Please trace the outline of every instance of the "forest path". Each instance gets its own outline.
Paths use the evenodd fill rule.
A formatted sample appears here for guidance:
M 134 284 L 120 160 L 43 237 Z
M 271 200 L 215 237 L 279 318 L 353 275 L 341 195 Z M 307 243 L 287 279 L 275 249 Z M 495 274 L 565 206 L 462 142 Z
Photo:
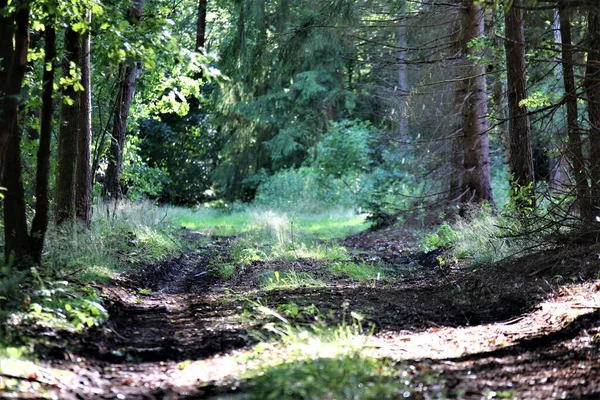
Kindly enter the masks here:
M 212 237 L 189 231 L 185 233 L 201 239 L 181 257 L 150 265 L 102 290 L 110 305 L 110 321 L 74 342 L 77 356 L 70 354 L 68 359 L 51 361 L 49 365 L 72 373 L 55 384 L 59 398 L 230 398 L 245 390 L 243 375 L 251 348 L 257 342 L 255 334 L 270 320 L 253 313 L 258 305 L 279 311 L 296 304 L 301 311 L 313 306 L 326 323 L 337 324 L 349 310 L 358 312 L 375 325 L 375 333 L 367 338 L 364 355 L 394 360 L 398 368 L 407 368 L 416 379 L 411 398 L 508 398 L 531 399 L 569 398 L 600 398 L 600 287 L 589 275 L 598 269 L 597 257 L 589 249 L 555 252 L 496 267 L 466 270 L 451 266 L 435 267 L 436 254 L 410 253 L 405 250 L 409 240 L 389 231 L 359 234 L 344 241 L 353 259 L 389 265 L 388 279 L 359 282 L 341 276 L 331 277 L 325 271 L 326 261 L 305 260 L 281 261 L 254 261 L 229 279 L 219 279 L 211 272 L 216 260 L 228 262 L 235 238 Z M 301 286 L 267 290 L 258 283 L 262 275 L 291 270 L 312 275 L 326 282 L 322 287 Z M 578 275 L 582 278 L 580 283 L 556 283 L 556 275 L 568 277 Z M 314 323 L 314 316 L 300 313 L 294 322 L 303 325 Z M 435 382 L 419 381 L 421 375 L 435 376 Z M 261 398 L 260 394 L 250 392 L 246 398 Z M 404 394 L 398 393 L 389 398 L 400 398 Z

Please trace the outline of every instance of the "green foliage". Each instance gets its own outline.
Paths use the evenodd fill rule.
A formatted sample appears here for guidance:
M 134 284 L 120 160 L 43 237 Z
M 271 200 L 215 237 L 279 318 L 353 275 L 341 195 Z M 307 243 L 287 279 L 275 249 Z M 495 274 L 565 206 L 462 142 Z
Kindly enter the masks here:
M 356 354 L 330 358 L 317 358 L 312 360 L 290 361 L 265 369 L 251 378 L 248 384 L 249 399 L 300 398 L 331 399 L 355 399 L 360 398 L 393 399 L 410 394 L 410 380 L 403 376 L 400 370 L 396 369 L 393 362 L 360 356 Z
M 262 205 L 279 209 L 293 209 L 306 212 L 320 212 L 333 208 L 359 208 L 366 184 L 367 173 L 373 162 L 372 158 L 371 141 L 373 129 L 368 122 L 347 121 L 333 122 L 320 141 L 311 149 L 312 159 L 306 162 L 307 166 L 295 169 L 282 170 L 268 177 L 263 173 L 257 192 L 256 203 Z
M 332 123 L 323 139 L 318 143 L 314 151 L 316 152 L 315 159 L 313 163 L 325 176 L 342 178 L 347 177 L 357 177 L 368 171 L 372 163 L 370 143 L 372 135 L 371 131 L 372 129 L 368 122 L 354 121 L 341 121 Z
M 125 188 L 125 192 L 128 199 L 134 201 L 138 201 L 150 198 L 156 198 L 162 193 L 164 185 L 168 183 L 169 181 L 166 169 L 155 167 L 151 167 L 141 158 L 139 145 L 140 141 L 137 137 L 133 137 L 127 141 L 124 150 L 121 180 L 122 184 Z
M 355 206 L 352 191 L 339 179 L 332 178 L 327 181 L 315 167 L 301 167 L 303 168 L 282 170 L 270 177 L 263 179 L 258 189 L 255 204 L 280 210 L 292 209 L 304 213 L 320 213 L 335 208 L 351 208 Z
M 220 67 L 232 79 L 216 91 L 219 114 L 216 122 L 220 127 L 225 143 L 221 152 L 221 162 L 215 174 L 219 187 L 227 197 L 252 199 L 258 183 L 256 176 L 263 168 L 270 173 L 302 165 L 328 124 L 327 110 L 337 110 L 341 115 L 350 112 L 355 106 L 354 93 L 344 87 L 342 71 L 345 67 L 343 52 L 351 47 L 351 41 L 344 40 L 340 30 L 317 28 L 324 24 L 348 23 L 351 13 L 340 13 L 328 4 L 303 1 L 292 6 L 284 4 L 271 8 L 266 2 L 240 2 L 233 5 L 231 12 L 234 23 L 230 25 L 222 47 Z
M 210 199 L 210 193 L 213 181 L 212 176 L 218 155 L 220 145 L 216 132 L 210 125 L 207 113 L 212 110 L 210 102 L 203 98 L 201 102 L 202 111 L 194 108 L 184 116 L 169 114 L 161 114 L 160 118 L 147 119 L 140 122 L 140 133 L 141 141 L 139 154 L 151 166 L 164 172 L 165 178 L 157 195 L 162 201 L 166 201 L 172 204 L 193 204 Z
M 421 246 L 424 252 L 430 252 L 436 249 L 448 249 L 453 247 L 458 238 L 457 234 L 451 226 L 447 224 L 443 224 L 434 232 L 426 235 L 421 244 Z
M 218 277 L 226 280 L 232 278 L 235 273 L 237 269 L 236 265 L 232 264 L 219 264 L 214 267 L 214 268 L 212 273 L 216 275 Z

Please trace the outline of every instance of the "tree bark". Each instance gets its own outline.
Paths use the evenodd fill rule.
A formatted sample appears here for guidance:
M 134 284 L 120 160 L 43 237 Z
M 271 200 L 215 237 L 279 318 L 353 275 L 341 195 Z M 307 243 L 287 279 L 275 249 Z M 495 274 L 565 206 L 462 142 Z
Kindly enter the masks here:
M 92 133 L 91 121 L 92 113 L 91 92 L 90 33 L 89 29 L 82 37 L 82 48 L 80 60 L 81 74 L 81 82 L 84 89 L 80 94 L 80 112 L 78 142 L 78 153 L 76 171 L 76 214 L 79 221 L 85 226 L 89 228 L 91 224 L 92 212 L 92 198 L 91 194 L 92 188 L 91 151 Z M 91 11 L 88 11 L 87 17 L 88 23 L 91 23 Z
M 589 137 L 590 141 L 590 172 L 592 184 L 591 189 L 592 201 L 590 219 L 596 222 L 596 216 L 600 215 L 600 105 L 600 10 L 594 6 L 589 9 L 588 22 L 589 40 L 587 61 L 584 84 L 588 103 L 588 114 L 590 125 Z
M 76 171 L 79 123 L 79 118 L 81 94 L 76 91 L 74 84 L 68 84 L 63 88 L 60 115 L 60 122 L 58 143 L 56 187 L 55 200 L 55 224 L 60 225 L 66 222 L 74 222 L 75 216 L 75 203 Z M 77 66 L 81 57 L 81 36 L 69 27 L 65 33 L 63 63 L 62 61 L 63 76 L 70 76 L 72 62 Z M 73 104 L 69 104 L 65 101 L 68 97 Z
M 30 257 L 30 245 L 26 219 L 24 194 L 21 171 L 21 151 L 20 146 L 22 133 L 19 125 L 18 114 L 21 100 L 20 93 L 27 66 L 27 57 L 29 45 L 29 2 L 24 2 L 13 14 L 0 17 L 0 44 L 7 47 L 0 48 L 0 54 L 3 58 L 2 64 L 3 70 L 0 76 L 0 169 L 2 171 L 0 185 L 6 188 L 4 204 L 5 261 L 7 262 L 14 256 L 15 263 L 19 264 Z M 0 11 L 4 13 L 8 3 L 4 0 L 0 5 Z
M 589 194 L 589 188 L 586 174 L 585 159 L 583 154 L 580 128 L 578 122 L 578 110 L 575 80 L 573 54 L 573 48 L 571 36 L 571 22 L 568 8 L 562 3 L 559 12 L 562 47 L 562 60 L 563 76 L 567 114 L 568 149 L 568 157 L 570 158 L 575 179 L 575 189 L 577 200 L 582 218 L 586 221 L 590 219 L 591 214 Z
M 399 93 L 398 110 L 398 138 L 403 141 L 407 141 L 408 129 L 408 114 L 407 107 L 409 91 L 408 86 L 407 65 L 406 63 L 408 55 L 407 46 L 407 40 L 406 21 L 401 18 L 397 31 L 398 38 L 397 42 L 398 50 L 398 89 Z
M 527 98 L 526 87 L 525 42 L 523 22 L 523 10 L 521 6 L 521 0 L 514 0 L 511 6 L 505 10 L 505 17 L 506 37 L 505 44 L 507 75 L 510 151 L 510 165 L 512 193 L 517 201 L 517 208 L 533 206 L 535 197 L 533 192 L 534 178 L 531 137 L 531 129 L 528 114 L 528 108 L 520 103 Z M 527 199 L 522 198 L 518 189 L 531 186 L 531 192 L 526 194 Z
M 106 200 L 111 199 L 117 201 L 121 195 L 120 181 L 123 159 L 123 151 L 126 135 L 127 120 L 134 93 L 137 76 L 137 68 L 121 65 L 119 79 L 120 80 L 117 101 L 117 105 L 113 125 L 111 141 L 109 151 L 109 160 L 103 190 L 103 196 Z
M 491 183 L 489 159 L 489 149 L 485 65 L 471 61 L 467 61 L 466 75 L 461 82 L 460 90 L 463 96 L 462 122 L 464 158 L 464 170 L 462 182 L 464 194 L 462 198 L 463 202 L 493 202 Z M 474 0 L 463 0 L 462 12 L 464 33 L 463 38 L 464 53 L 467 57 L 477 51 L 468 46 L 470 41 L 484 35 L 484 27 L 485 15 L 481 6 L 475 4 Z
M 196 34 L 196 38 L 195 51 L 199 51 L 200 49 L 205 47 L 206 31 L 207 4 L 207 0 L 199 0 L 198 5 L 197 27 Z
M 15 23 L 14 19 L 14 15 L 8 15 L 8 4 L 7 0 L 0 0 L 0 98 L 0 183 L 2 180 L 7 150 L 10 137 L 10 130 L 13 123 L 12 118 L 14 103 L 10 101 L 10 95 L 8 86 L 9 82 L 8 76 L 11 71 L 13 56 L 15 50 L 13 46 L 14 28 Z
M 128 66 L 122 63 L 120 67 L 119 78 L 119 87 L 113 122 L 112 136 L 109 151 L 109 157 L 104 186 L 103 187 L 103 199 L 118 201 L 121 195 L 120 180 L 123 157 L 123 149 L 125 141 L 127 121 L 135 89 L 135 85 L 139 71 L 135 62 Z M 129 14 L 129 22 L 133 25 L 138 24 L 142 17 L 143 9 L 143 0 L 135 0 Z
M 35 215 L 32 222 L 31 235 L 31 249 L 34 262 L 40 263 L 41 261 L 44 240 L 47 229 L 49 217 L 49 180 L 51 164 L 50 158 L 51 154 L 52 122 L 54 106 L 53 101 L 54 82 L 56 62 L 56 32 L 53 26 L 47 24 L 45 32 L 45 52 L 44 67 L 42 89 L 42 104 L 41 117 L 40 140 L 37 156 L 36 185 L 35 194 L 36 201 L 35 208 Z

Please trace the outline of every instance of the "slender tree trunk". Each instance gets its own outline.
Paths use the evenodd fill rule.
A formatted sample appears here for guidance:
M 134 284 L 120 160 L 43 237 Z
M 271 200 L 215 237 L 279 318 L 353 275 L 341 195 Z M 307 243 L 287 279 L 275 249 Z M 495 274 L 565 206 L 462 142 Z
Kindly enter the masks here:
M 31 235 L 31 249 L 34 261 L 39 264 L 41 261 L 44 240 L 47 229 L 49 217 L 49 181 L 51 161 L 50 159 L 51 151 L 52 122 L 54 107 L 53 101 L 54 81 L 56 62 L 56 32 L 53 26 L 47 24 L 45 32 L 45 53 L 42 89 L 42 104 L 41 117 L 40 140 L 37 156 L 36 185 L 35 194 L 36 201 L 35 208 L 35 216 L 32 222 Z M 47 68 L 48 64 L 51 68 Z
M 464 172 L 462 184 L 464 195 L 462 201 L 485 202 L 483 201 L 493 202 L 491 183 L 489 159 L 489 146 L 488 131 L 485 65 L 470 61 L 463 81 L 461 90 L 464 95 L 462 118 L 463 124 Z M 485 15 L 481 6 L 475 4 L 474 0 L 463 0 L 463 6 L 462 11 L 464 19 L 464 54 L 477 56 L 472 48 L 468 48 L 468 43 L 484 34 L 484 27 Z
M 591 219 L 595 221 L 600 212 L 600 11 L 596 6 L 592 6 L 589 11 L 588 23 L 589 39 L 589 46 L 585 76 L 585 90 L 587 95 L 588 105 L 588 115 L 590 123 L 589 140 L 590 138 L 590 168 L 592 183 L 591 190 L 592 200 Z
M 563 4 L 559 9 L 560 23 L 562 46 L 562 63 L 567 115 L 568 149 L 568 156 L 571 160 L 575 182 L 575 188 L 582 218 L 586 221 L 590 220 L 591 212 L 589 197 L 589 188 L 586 175 L 585 161 L 582 148 L 582 142 L 578 120 L 578 110 L 575 80 L 573 54 L 573 48 L 571 36 L 571 22 L 568 8 Z
M 74 222 L 75 211 L 76 165 L 77 161 L 77 148 L 79 128 L 79 118 L 81 94 L 76 91 L 74 85 L 68 85 L 63 88 L 62 97 L 58 145 L 58 157 L 55 200 L 55 221 L 58 226 L 66 222 Z M 72 63 L 78 66 L 81 55 L 81 36 L 69 27 L 65 33 L 63 63 L 62 61 L 63 76 L 68 76 L 72 73 L 71 68 Z
M 564 131 L 561 131 L 559 135 L 558 142 L 556 146 L 555 151 L 558 155 L 553 161 L 549 183 L 549 187 L 551 191 L 560 192 L 568 183 L 570 179 L 569 172 L 568 161 L 564 151 L 563 141 Z M 554 10 L 552 27 L 554 38 L 554 43 L 557 54 L 555 58 L 556 67 L 554 72 L 557 80 L 563 80 L 562 57 L 561 58 L 562 46 L 562 42 L 560 30 L 560 18 L 558 9 Z
M 195 50 L 198 51 L 200 49 L 205 47 L 206 31 L 207 4 L 207 0 L 199 0 L 198 3 L 197 28 L 196 33 L 196 39 Z
M 510 140 L 508 134 L 508 112 L 505 106 L 506 102 L 506 91 L 507 93 L 506 81 L 502 79 L 500 73 L 505 67 L 505 65 L 502 58 L 497 50 L 502 49 L 504 45 L 504 41 L 497 32 L 500 22 L 496 16 L 492 14 L 489 23 L 490 28 L 489 37 L 493 40 L 495 50 L 491 51 L 492 63 L 493 72 L 494 72 L 492 88 L 492 94 L 490 101 L 495 121 L 497 133 L 501 141 L 504 158 L 504 162 L 510 169 Z
M 89 30 L 82 36 L 82 50 L 80 60 L 82 85 L 84 89 L 80 94 L 80 112 L 78 142 L 78 153 L 76 171 L 76 214 L 79 221 L 86 227 L 90 227 L 91 223 L 92 212 L 91 203 L 92 205 L 91 190 L 92 179 L 91 162 L 91 143 L 92 139 L 91 122 L 92 113 L 90 55 L 90 34 Z M 87 19 L 91 24 L 91 11 L 88 11 Z
M 24 195 L 21 166 L 21 130 L 19 126 L 18 114 L 21 100 L 20 93 L 27 65 L 27 57 L 29 45 L 29 3 L 25 2 L 13 15 L 5 15 L 0 18 L 0 44 L 8 47 L 0 49 L 0 56 L 5 57 L 2 62 L 3 70 L 0 77 L 0 162 L 3 173 L 0 181 L 0 185 L 6 188 L 4 204 L 5 261 L 9 261 L 12 255 L 17 264 L 27 261 L 30 256 L 30 245 L 26 219 Z M 0 2 L 0 12 L 5 12 L 7 2 Z
M 523 199 L 517 190 L 517 207 L 523 206 L 528 207 L 534 204 L 535 197 L 533 192 L 534 174 L 532 154 L 531 131 L 527 107 L 520 103 L 527 98 L 526 89 L 525 40 L 523 22 L 523 10 L 521 6 L 521 0 L 514 0 L 510 7 L 505 10 L 505 16 L 506 38 L 505 43 L 507 74 L 509 121 L 510 155 L 510 170 L 513 189 L 518 189 L 530 186 L 532 192 L 527 194 L 528 199 Z
M 137 68 L 121 65 L 119 78 L 120 82 L 119 87 L 117 106 L 114 118 L 111 141 L 109 151 L 109 163 L 107 168 L 105 181 L 103 189 L 103 197 L 107 199 L 117 200 L 121 197 L 120 180 L 123 158 L 123 149 L 126 137 L 126 133 L 127 119 L 134 94 L 135 84 L 137 77 Z
M 137 77 L 139 72 L 135 63 L 128 67 L 123 62 L 120 67 L 119 78 L 119 87 L 113 122 L 112 136 L 109 151 L 109 157 L 104 186 L 103 187 L 103 196 L 106 200 L 110 199 L 116 201 L 120 198 L 121 192 L 120 185 L 120 181 L 123 157 L 123 150 L 126 134 L 127 120 L 134 94 Z M 129 13 L 129 20 L 132 25 L 138 24 L 142 17 L 143 9 L 143 0 L 135 0 Z
M 398 108 L 398 138 L 403 141 L 406 141 L 408 133 L 408 123 L 407 100 L 409 93 L 408 85 L 407 66 L 406 61 L 408 56 L 407 45 L 406 21 L 401 18 L 397 31 L 398 38 L 397 42 L 398 50 L 398 89 L 399 93 Z

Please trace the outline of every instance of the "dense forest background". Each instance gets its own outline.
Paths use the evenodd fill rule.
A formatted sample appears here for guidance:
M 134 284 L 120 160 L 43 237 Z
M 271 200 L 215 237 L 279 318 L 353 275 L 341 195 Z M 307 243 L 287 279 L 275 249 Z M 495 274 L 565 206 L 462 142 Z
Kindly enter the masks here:
M 106 199 L 155 199 L 161 202 L 191 205 L 209 202 L 257 201 L 285 208 L 290 202 L 307 209 L 336 205 L 368 211 L 378 220 L 420 207 L 448 211 L 475 201 L 503 207 L 510 196 L 516 208 L 537 208 L 539 218 L 549 218 L 561 225 L 568 218 L 594 223 L 597 198 L 598 118 L 598 14 L 593 2 L 575 1 L 498 2 L 378 1 L 294 2 L 265 0 L 178 2 L 141 0 L 133 2 L 3 2 L 2 6 L 2 108 L 1 157 L 6 255 L 30 253 L 38 260 L 49 212 L 57 224 L 77 218 L 89 225 L 91 203 Z M 31 231 L 26 225 L 35 213 Z

